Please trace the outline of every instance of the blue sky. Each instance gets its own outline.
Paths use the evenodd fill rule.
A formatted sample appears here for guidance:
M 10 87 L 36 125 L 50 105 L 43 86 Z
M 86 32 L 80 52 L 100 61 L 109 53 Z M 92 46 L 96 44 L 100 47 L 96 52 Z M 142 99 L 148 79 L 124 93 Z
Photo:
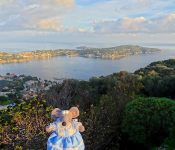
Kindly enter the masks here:
M 175 0 L 127 0 L 123 1 L 119 0 L 29 0 L 0 0 L 0 48 L 23 48 L 27 47 L 34 48 L 49 48 L 72 47 L 81 45 L 94 46 L 98 47 L 103 46 L 113 46 L 123 44 L 163 43 L 167 44 L 170 43 L 174 43 L 175 35 Z

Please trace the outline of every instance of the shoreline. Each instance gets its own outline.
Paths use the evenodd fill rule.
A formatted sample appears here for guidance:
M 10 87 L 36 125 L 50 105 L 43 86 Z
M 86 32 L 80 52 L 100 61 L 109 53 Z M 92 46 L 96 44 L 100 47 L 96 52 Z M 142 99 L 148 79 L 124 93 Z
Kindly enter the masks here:
M 30 52 L 26 52 L 12 53 L 0 52 L 0 64 L 4 64 L 21 63 L 28 62 L 34 60 L 45 59 L 49 59 L 55 57 L 60 57 L 64 56 L 73 57 L 78 57 L 95 58 L 104 59 L 115 60 L 123 58 L 129 56 L 140 54 L 148 54 L 158 52 L 162 51 L 160 50 L 162 49 L 155 48 L 143 47 L 135 45 L 124 45 L 120 46 L 107 48 L 86 48 L 82 50 L 65 49 L 51 50 L 38 50 Z

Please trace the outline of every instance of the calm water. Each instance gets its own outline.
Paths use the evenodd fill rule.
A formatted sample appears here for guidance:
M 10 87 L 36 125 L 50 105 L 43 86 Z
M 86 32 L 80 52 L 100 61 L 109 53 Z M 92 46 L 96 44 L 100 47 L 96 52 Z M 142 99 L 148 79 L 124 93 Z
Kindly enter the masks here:
M 164 50 L 161 52 L 156 53 L 152 54 L 145 54 L 125 57 L 125 58 L 118 60 L 110 60 L 96 59 L 77 57 L 57 57 L 45 60 L 35 60 L 30 62 L 22 63 L 10 64 L 6 64 L 0 65 L 0 74 L 5 74 L 8 72 L 12 73 L 30 75 L 39 77 L 43 79 L 47 79 L 52 80 L 55 78 L 59 79 L 64 78 L 70 78 L 87 80 L 91 77 L 94 76 L 98 76 L 107 75 L 124 70 L 131 72 L 133 72 L 138 69 L 146 66 L 152 62 L 160 60 L 163 60 L 171 58 L 175 58 L 175 49 L 170 49 L 172 50 Z

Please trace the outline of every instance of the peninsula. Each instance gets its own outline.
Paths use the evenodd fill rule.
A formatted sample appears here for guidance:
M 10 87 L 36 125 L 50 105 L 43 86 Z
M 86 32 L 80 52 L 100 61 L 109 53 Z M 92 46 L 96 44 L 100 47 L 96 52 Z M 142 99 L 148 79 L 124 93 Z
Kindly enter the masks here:
M 93 58 L 108 59 L 119 59 L 127 56 L 139 54 L 143 54 L 150 53 L 158 52 L 161 50 L 156 48 L 151 48 L 143 47 L 135 45 L 122 45 L 120 46 L 113 47 L 107 48 L 96 48 L 80 47 L 77 49 L 66 49 L 46 50 L 39 50 L 28 52 L 8 53 L 4 52 L 0 52 L 0 64 L 14 63 L 18 63 L 30 61 L 36 59 L 47 59 L 52 57 L 63 56 L 76 57 L 74 56 L 81 57 Z

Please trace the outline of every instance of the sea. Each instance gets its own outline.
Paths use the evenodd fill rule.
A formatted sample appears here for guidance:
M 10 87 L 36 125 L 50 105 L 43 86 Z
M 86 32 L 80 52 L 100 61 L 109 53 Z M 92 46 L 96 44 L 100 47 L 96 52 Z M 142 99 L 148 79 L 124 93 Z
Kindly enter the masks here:
M 158 52 L 149 54 L 141 54 L 129 56 L 116 60 L 96 59 L 92 58 L 76 57 L 61 56 L 57 57 L 49 58 L 51 59 L 34 60 L 27 62 L 22 63 L 4 64 L 0 64 L 0 73 L 1 75 L 5 75 L 7 73 L 13 73 L 18 75 L 22 75 L 20 74 L 35 76 L 42 79 L 47 80 L 58 80 L 69 79 L 88 80 L 92 77 L 97 77 L 109 75 L 116 72 L 123 71 L 127 71 L 132 73 L 135 71 L 148 65 L 152 62 L 175 58 L 175 45 L 170 45 L 166 44 L 168 45 L 146 45 L 147 47 L 151 47 L 160 48 L 162 52 Z M 32 51 L 36 49 L 25 49 L 9 48 L 11 49 L 7 49 L 1 50 L 1 51 L 14 53 L 24 51 Z

